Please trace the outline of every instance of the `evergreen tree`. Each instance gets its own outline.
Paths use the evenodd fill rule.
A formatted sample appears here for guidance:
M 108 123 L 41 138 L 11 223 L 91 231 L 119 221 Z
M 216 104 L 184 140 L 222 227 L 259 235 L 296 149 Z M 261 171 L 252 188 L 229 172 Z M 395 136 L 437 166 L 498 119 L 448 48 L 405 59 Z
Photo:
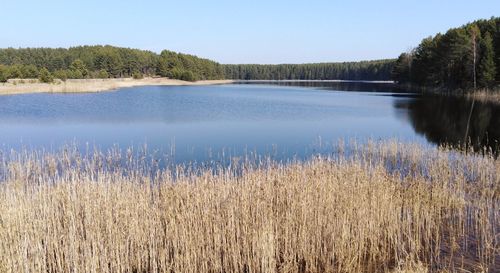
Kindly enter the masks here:
M 496 67 L 496 81 L 499 82 L 500 82 L 500 18 L 498 18 L 497 21 L 497 30 L 495 36 L 496 36 L 495 43 L 495 49 L 496 61 L 495 59 Z
M 163 57 L 161 57 L 158 62 L 156 69 L 156 74 L 162 77 L 171 77 L 171 73 L 167 64 L 167 59 Z
M 194 74 L 192 73 L 194 72 L 188 71 L 183 71 L 180 77 L 181 80 L 188 81 L 196 81 L 196 78 Z
M 8 68 L 8 77 L 14 79 L 18 78 L 19 79 L 24 78 L 24 77 L 21 70 L 19 65 L 13 65 L 15 66 L 11 66 L 9 70 Z
M 38 68 L 36 66 L 32 65 L 26 65 L 21 67 L 21 72 L 23 76 L 23 78 L 30 78 L 34 79 L 38 78 L 39 74 Z
M 143 77 L 144 77 L 142 73 L 138 71 L 136 71 L 132 73 L 133 80 L 134 79 L 143 79 Z
M 398 79 L 398 83 L 405 83 L 410 82 L 411 68 L 412 62 L 411 57 L 412 59 L 412 54 L 410 53 L 402 53 L 399 57 L 394 66 L 392 74 L 392 77 Z
M 0 66 L 0 83 L 3 83 L 7 81 L 8 80 L 7 69 L 5 66 L 1 65 Z
M 47 68 L 46 69 L 45 67 L 41 69 L 40 72 L 39 78 L 40 82 L 45 83 L 51 83 L 55 80 L 54 79 L 52 75 Z
M 500 46 L 500 18 L 492 18 L 488 20 L 479 20 L 460 27 L 448 30 L 445 34 L 441 34 L 425 39 L 410 56 L 410 67 L 409 76 L 403 69 L 406 65 L 407 59 L 402 56 L 396 61 L 393 76 L 394 80 L 400 82 L 408 81 L 416 86 L 437 88 L 450 90 L 459 89 L 466 90 L 477 87 L 492 87 L 495 83 L 495 79 L 500 80 L 499 64 Z
M 98 72 L 97 77 L 97 78 L 104 79 L 109 78 L 109 73 L 104 69 L 102 69 Z
M 493 40 L 490 33 L 488 31 L 484 36 L 480 43 L 480 49 L 481 55 L 479 67 L 479 73 L 478 82 L 481 87 L 489 87 L 493 85 L 495 81 L 496 69 L 494 60 L 495 56 L 494 55 Z
M 53 73 L 54 78 L 61 79 L 59 80 L 66 81 L 68 78 L 68 71 L 66 70 L 57 70 L 53 72 Z
M 89 73 L 83 61 L 79 59 L 77 59 L 73 61 L 70 66 L 70 70 L 71 70 L 74 72 L 75 78 L 83 78 L 87 77 Z
M 481 34 L 479 27 L 475 24 L 473 24 L 469 27 L 469 31 L 471 42 L 471 55 L 472 61 L 470 62 L 472 66 L 473 88 L 476 89 L 477 87 L 477 58 L 478 44 L 477 42 Z

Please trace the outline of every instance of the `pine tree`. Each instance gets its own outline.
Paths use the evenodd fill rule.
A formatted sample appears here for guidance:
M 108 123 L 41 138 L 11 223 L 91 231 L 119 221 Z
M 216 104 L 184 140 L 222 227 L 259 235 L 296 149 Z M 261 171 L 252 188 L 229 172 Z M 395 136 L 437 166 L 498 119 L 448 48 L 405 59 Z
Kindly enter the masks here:
M 89 73 L 89 72 L 86 66 L 82 60 L 78 59 L 75 59 L 70 66 L 70 70 L 72 70 L 75 74 L 77 78 L 86 78 Z
M 55 78 L 59 79 L 64 82 L 68 79 L 68 74 L 66 70 L 57 70 L 53 72 L 54 79 Z
M 402 53 L 394 65 L 393 69 L 392 74 L 393 79 L 397 81 L 399 83 L 406 83 L 410 82 L 411 69 L 412 59 L 412 54 L 411 52 L 409 53 Z
M 476 89 L 477 87 L 477 57 L 478 47 L 477 42 L 481 34 L 480 30 L 476 24 L 472 24 L 469 29 L 469 33 L 471 40 L 471 56 L 472 60 L 471 62 L 472 66 L 473 84 L 473 88 Z
M 497 72 L 496 76 L 496 80 L 500 82 L 500 19 L 499 17 L 498 22 L 497 31 L 495 36 L 496 36 L 495 48 L 496 62 L 496 72 Z
M 167 64 L 167 59 L 163 57 L 161 57 L 158 62 L 156 69 L 156 74 L 162 77 L 170 77 L 171 75 L 170 71 Z
M 40 82 L 45 83 L 51 83 L 55 80 L 54 79 L 52 75 L 47 68 L 43 67 L 40 71 L 40 73 L 39 78 Z
M 7 68 L 2 65 L 0 65 L 0 83 L 6 82 L 8 80 L 7 73 Z
M 496 72 L 495 61 L 494 62 L 495 57 L 493 43 L 493 39 L 488 31 L 480 42 L 480 49 L 481 55 L 478 74 L 478 82 L 481 87 L 488 87 L 493 85 L 495 81 Z
M 105 79 L 109 78 L 109 74 L 105 69 L 101 69 L 97 74 L 97 78 L 101 79 Z

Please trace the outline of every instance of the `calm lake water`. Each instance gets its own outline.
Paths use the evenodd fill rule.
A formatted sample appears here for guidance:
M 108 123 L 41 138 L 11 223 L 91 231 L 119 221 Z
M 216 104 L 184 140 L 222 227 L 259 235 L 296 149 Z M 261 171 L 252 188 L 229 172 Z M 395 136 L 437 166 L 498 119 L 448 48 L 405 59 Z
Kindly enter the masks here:
M 106 150 L 114 146 L 124 149 L 130 146 L 139 147 L 146 143 L 149 151 L 174 155 L 175 162 L 204 161 L 223 156 L 228 157 L 254 153 L 271 156 L 278 159 L 303 158 L 319 152 L 328 153 L 340 139 L 363 142 L 369 139 L 398 139 L 402 141 L 435 144 L 446 142 L 457 143 L 464 139 L 472 103 L 462 99 L 439 97 L 426 97 L 397 90 L 392 84 L 352 83 L 317 83 L 243 84 L 212 86 L 155 86 L 127 88 L 112 92 L 77 94 L 35 94 L 0 96 L 0 150 L 25 148 L 34 149 L 56 150 L 65 144 L 75 144 L 81 148 L 94 147 Z M 500 107 L 476 102 L 470 118 L 469 137 L 476 143 L 497 145 L 500 135 Z

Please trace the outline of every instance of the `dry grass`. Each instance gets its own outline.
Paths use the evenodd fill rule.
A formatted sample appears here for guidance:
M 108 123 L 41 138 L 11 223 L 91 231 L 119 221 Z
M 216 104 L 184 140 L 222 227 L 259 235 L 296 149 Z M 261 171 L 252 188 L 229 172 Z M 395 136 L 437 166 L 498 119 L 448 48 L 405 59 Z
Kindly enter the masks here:
M 11 80 L 7 83 L 0 84 L 0 95 L 32 93 L 70 93 L 93 92 L 107 91 L 127 87 L 141 86 L 158 85 L 200 85 L 223 84 L 231 83 L 234 81 L 228 80 L 213 80 L 190 82 L 165 78 L 147 78 L 141 79 L 122 78 L 118 79 L 69 79 L 65 81 L 56 80 L 54 83 L 41 83 L 37 80 L 29 79 L 17 79 Z
M 260 165 L 245 163 L 241 166 L 207 170 L 191 170 L 177 166 L 174 170 L 152 171 L 154 167 L 145 167 L 144 160 L 125 153 L 112 152 L 81 157 L 78 153 L 65 151 L 55 155 L 26 152 L 5 156 L 0 165 L 0 175 L 5 181 L 0 186 L 0 271 L 11 272 L 468 272 L 499 272 L 500 214 L 500 163 L 493 158 L 459 154 L 454 152 L 393 143 L 380 144 L 372 143 L 353 150 L 340 149 L 340 156 L 286 164 L 264 162 Z
M 485 90 L 485 89 L 472 92 L 468 94 L 467 95 L 468 98 L 473 99 L 484 102 L 489 102 L 497 104 L 500 104 L 500 92 L 499 88 L 497 88 L 493 90 Z

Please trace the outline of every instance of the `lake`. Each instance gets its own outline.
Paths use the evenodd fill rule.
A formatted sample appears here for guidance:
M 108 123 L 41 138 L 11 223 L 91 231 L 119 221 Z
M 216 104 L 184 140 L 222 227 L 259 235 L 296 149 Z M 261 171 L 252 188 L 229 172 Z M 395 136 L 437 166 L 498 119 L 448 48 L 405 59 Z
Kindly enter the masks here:
M 463 141 L 466 133 L 474 145 L 487 144 L 497 147 L 500 139 L 500 106 L 476 102 L 471 114 L 471 102 L 464 99 L 421 95 L 405 92 L 388 83 L 336 82 L 286 82 L 282 83 L 260 83 L 205 86 L 153 86 L 126 88 L 111 92 L 75 94 L 32 94 L 0 96 L 0 149 L 6 151 L 10 149 L 33 149 L 58 150 L 62 145 L 71 144 L 83 149 L 96 147 L 102 150 L 118 147 L 122 149 L 147 145 L 147 150 L 170 155 L 176 163 L 211 160 L 251 154 L 268 155 L 276 159 L 306 158 L 317 153 L 330 153 L 339 140 L 363 142 L 369 140 L 391 139 L 434 145 L 447 142 L 455 144 Z

